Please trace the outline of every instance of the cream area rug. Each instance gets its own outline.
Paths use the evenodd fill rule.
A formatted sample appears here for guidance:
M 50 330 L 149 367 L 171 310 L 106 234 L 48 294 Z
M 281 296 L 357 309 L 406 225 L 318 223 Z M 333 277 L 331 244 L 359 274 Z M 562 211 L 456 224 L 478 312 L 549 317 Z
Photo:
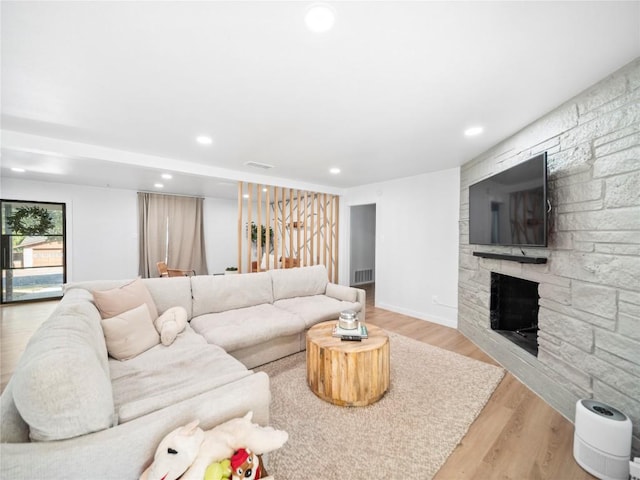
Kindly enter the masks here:
M 289 440 L 283 448 L 269 454 L 267 471 L 278 480 L 360 479 L 366 480 L 410 478 L 423 480 L 432 478 L 461 440 L 503 377 L 504 369 L 395 334 L 390 334 L 391 380 L 389 390 L 379 402 L 365 407 L 339 407 L 321 400 L 312 393 L 306 383 L 306 353 L 302 352 L 258 368 L 270 375 L 272 396 L 271 425 L 289 432 Z

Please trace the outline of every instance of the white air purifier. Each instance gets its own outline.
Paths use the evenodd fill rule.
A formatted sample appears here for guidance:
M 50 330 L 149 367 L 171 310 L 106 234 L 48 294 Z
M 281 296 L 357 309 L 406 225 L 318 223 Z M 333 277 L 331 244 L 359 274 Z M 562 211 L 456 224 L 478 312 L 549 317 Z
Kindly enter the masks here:
M 576 462 L 584 469 L 591 474 L 602 480 L 628 480 L 632 437 L 632 423 L 626 415 L 613 407 L 594 400 L 583 399 L 576 403 L 574 444 L 573 452 Z

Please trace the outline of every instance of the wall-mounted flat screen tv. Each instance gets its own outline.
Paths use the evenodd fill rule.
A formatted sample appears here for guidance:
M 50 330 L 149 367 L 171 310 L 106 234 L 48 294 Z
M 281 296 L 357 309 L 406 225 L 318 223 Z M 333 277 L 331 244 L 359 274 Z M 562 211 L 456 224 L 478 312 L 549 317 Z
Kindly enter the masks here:
M 547 157 L 546 152 L 470 186 L 469 191 L 469 243 L 483 245 L 524 246 L 547 247 Z

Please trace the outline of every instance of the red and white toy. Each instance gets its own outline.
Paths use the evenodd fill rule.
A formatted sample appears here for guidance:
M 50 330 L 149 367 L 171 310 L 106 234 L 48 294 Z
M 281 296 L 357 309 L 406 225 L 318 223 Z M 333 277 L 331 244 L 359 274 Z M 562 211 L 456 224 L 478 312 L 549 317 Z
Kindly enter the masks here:
M 264 468 L 262 464 L 261 458 L 250 450 L 242 448 L 238 450 L 231 458 L 232 480 L 255 480 L 264 479 L 268 477 L 263 477 L 264 472 Z
M 288 439 L 288 434 L 284 431 L 251 423 L 252 411 L 243 417 L 230 420 L 207 431 L 200 429 L 197 421 L 176 429 L 168 434 L 159 444 L 152 463 L 141 475 L 140 480 L 200 480 L 204 478 L 206 469 L 210 464 L 231 458 L 234 453 L 243 448 L 262 454 L 281 448 Z M 243 476 L 249 471 L 243 469 Z M 246 476 L 244 478 L 262 478 Z M 268 478 L 263 476 L 262 480 Z

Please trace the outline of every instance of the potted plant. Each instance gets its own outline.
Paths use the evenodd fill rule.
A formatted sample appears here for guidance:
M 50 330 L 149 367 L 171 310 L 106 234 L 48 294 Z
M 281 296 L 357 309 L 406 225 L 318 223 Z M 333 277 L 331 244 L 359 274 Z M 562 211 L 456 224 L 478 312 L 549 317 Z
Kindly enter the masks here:
M 238 272 L 238 271 L 237 267 L 235 267 L 231 266 L 233 267 L 227 267 L 225 270 L 225 275 L 233 274 L 237 274 Z
M 257 244 L 258 236 L 258 225 L 252 221 L 251 224 L 251 239 L 253 244 Z M 260 245 L 264 248 L 266 244 L 267 231 L 267 227 L 264 225 L 260 225 Z M 273 229 L 270 225 L 268 228 L 270 241 L 271 245 L 273 244 L 274 233 Z

